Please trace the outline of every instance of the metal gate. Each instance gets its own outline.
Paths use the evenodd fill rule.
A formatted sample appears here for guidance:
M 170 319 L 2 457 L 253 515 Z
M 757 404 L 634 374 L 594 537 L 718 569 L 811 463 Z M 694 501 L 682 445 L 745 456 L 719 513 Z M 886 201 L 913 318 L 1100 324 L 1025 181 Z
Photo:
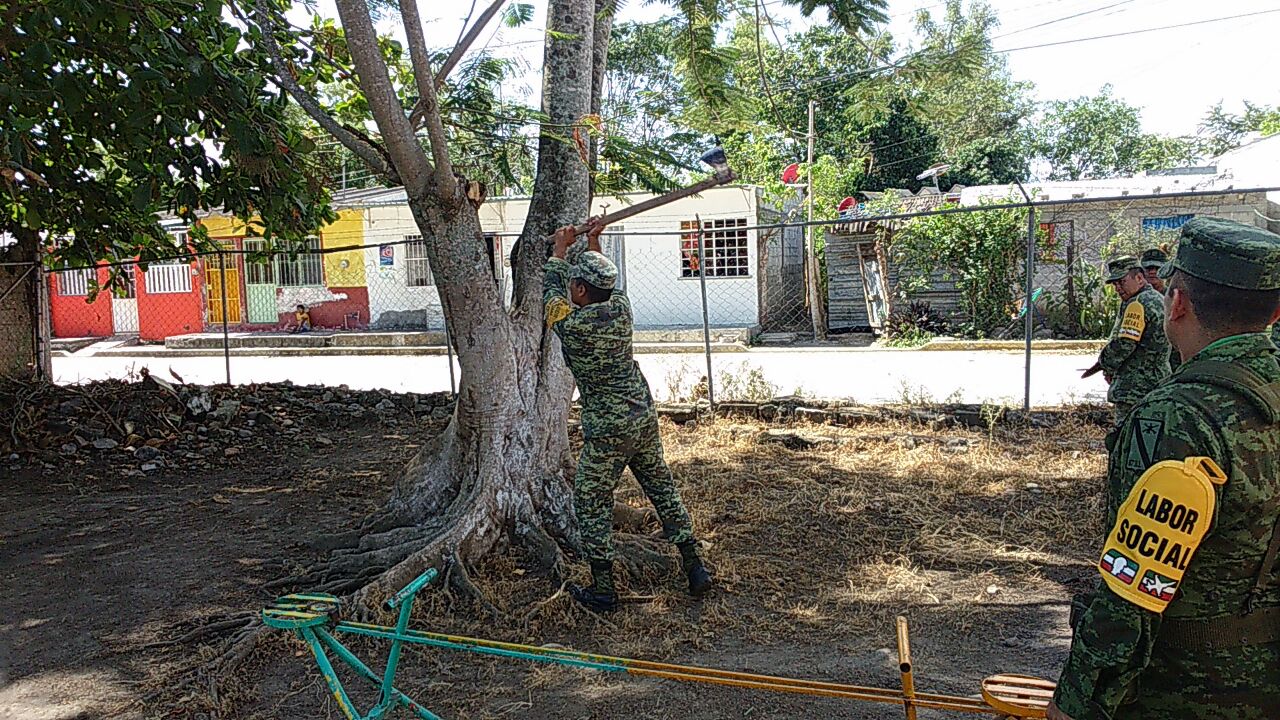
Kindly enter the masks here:
M 279 322 L 279 311 L 277 305 L 277 288 L 272 258 L 264 257 L 260 259 L 245 255 L 245 275 L 246 299 L 248 322 L 255 324 L 273 324 Z M 259 252 L 266 249 L 266 241 L 259 239 L 246 239 L 243 244 L 245 252 Z
M 126 285 L 123 295 L 117 294 L 117 290 L 112 289 L 111 305 L 113 328 L 113 332 L 117 334 L 135 334 L 139 332 L 139 318 L 135 276 L 135 269 L 133 265 L 128 265 L 121 269 L 121 277 Z

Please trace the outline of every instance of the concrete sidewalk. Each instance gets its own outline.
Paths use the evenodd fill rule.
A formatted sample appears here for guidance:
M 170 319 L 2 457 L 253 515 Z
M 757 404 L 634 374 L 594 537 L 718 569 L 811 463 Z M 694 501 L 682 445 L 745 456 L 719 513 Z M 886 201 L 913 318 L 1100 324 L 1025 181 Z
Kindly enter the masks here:
M 140 344 L 131 337 L 58 339 L 54 341 L 55 357 L 173 358 L 192 357 L 264 357 L 423 356 L 447 355 L 446 336 L 442 331 L 374 331 L 340 332 L 322 330 L 303 333 L 269 332 L 201 333 L 169 337 L 164 344 Z M 854 335 L 834 336 L 826 341 L 800 341 L 783 344 L 748 345 L 752 335 L 748 328 L 718 328 L 712 330 L 711 349 L 712 353 L 813 353 L 957 351 L 976 352 L 1025 352 L 1025 342 L 1009 340 L 964 340 L 940 338 L 918 348 L 891 348 L 874 345 L 870 336 Z M 702 353 L 705 348 L 702 329 L 636 330 L 634 348 L 636 354 L 679 354 Z M 1096 354 L 1104 342 L 1090 340 L 1035 340 L 1032 345 L 1033 353 Z
M 769 385 L 776 395 L 799 394 L 873 404 L 940 401 L 1020 405 L 1024 392 L 1025 361 L 1021 352 L 1005 350 L 936 352 L 916 350 L 739 348 L 733 352 L 715 352 L 710 360 L 719 398 L 724 399 Z M 229 380 L 234 383 L 293 381 L 298 384 L 345 385 L 353 388 L 419 392 L 447 391 L 450 387 L 450 368 L 443 354 L 310 354 L 306 357 L 233 353 L 228 361 L 215 351 L 163 351 L 150 356 L 98 352 L 53 358 L 54 380 L 64 384 L 130 376 L 144 367 L 165 378 L 171 371 L 190 383 L 215 384 Z M 1106 385 L 1100 375 L 1081 380 L 1080 372 L 1093 362 L 1091 354 L 1036 351 L 1032 357 L 1031 402 L 1038 407 L 1105 400 Z M 708 370 L 699 345 L 694 352 L 637 352 L 637 359 L 658 401 L 685 398 Z

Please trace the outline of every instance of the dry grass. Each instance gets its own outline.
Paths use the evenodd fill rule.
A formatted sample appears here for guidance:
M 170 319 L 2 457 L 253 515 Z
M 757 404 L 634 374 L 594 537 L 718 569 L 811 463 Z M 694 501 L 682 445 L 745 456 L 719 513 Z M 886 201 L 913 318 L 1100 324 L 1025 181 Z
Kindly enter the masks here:
M 1084 575 L 1098 536 L 1105 459 L 1100 427 L 1070 423 L 1050 430 L 932 431 L 908 424 L 877 424 L 851 428 L 797 425 L 796 432 L 833 438 L 836 442 L 800 452 L 760 440 L 765 424 L 723 420 L 694 427 L 663 426 L 666 451 L 721 589 L 700 603 L 687 599 L 677 573 L 621 578 L 623 592 L 655 596 L 605 618 L 588 613 L 528 569 L 517 551 L 497 555 L 475 570 L 473 578 L 502 614 L 493 618 L 432 588 L 419 595 L 414 626 L 536 645 L 552 643 L 610 654 L 667 660 L 729 653 L 746 645 L 825 645 L 890 628 L 893 616 L 913 608 L 947 608 L 959 627 L 986 606 L 1066 601 L 1063 577 Z M 410 648 L 405 659 L 408 686 L 474 718 L 522 717 L 537 697 L 556 696 L 592 706 L 623 693 L 631 679 L 560 667 L 515 665 L 511 662 Z M 247 681 L 215 703 L 232 716 L 254 694 L 272 717 L 281 695 L 319 696 L 310 662 L 293 639 L 276 633 L 239 675 Z M 261 678 L 286 667 L 305 675 L 283 689 L 262 690 Z M 648 505 L 629 473 L 620 484 L 619 497 L 638 508 Z M 355 641 L 353 649 L 364 658 L 382 657 L 384 646 Z M 931 441 L 902 442 L 909 435 Z
M 722 590 L 699 604 L 686 599 L 679 576 L 623 577 L 623 592 L 657 596 L 652 602 L 634 605 L 603 619 L 576 608 L 566 596 L 554 597 L 543 581 L 521 570 L 519 557 L 497 557 L 478 570 L 476 581 L 512 621 L 477 621 L 469 609 L 453 607 L 440 595 L 424 595 L 419 622 L 523 642 L 591 643 L 614 653 L 664 658 L 680 647 L 699 649 L 727 634 L 762 643 L 802 633 L 848 632 L 887 622 L 892 615 L 914 606 L 1005 604 L 1066 599 L 1066 592 L 1043 577 L 1046 569 L 1078 566 L 1081 574 L 1098 536 L 1104 458 L 1100 428 L 1073 423 L 1050 430 L 997 431 L 993 434 L 958 430 L 933 432 L 909 425 L 871 425 L 860 428 L 797 426 L 799 432 L 837 439 L 835 446 L 798 452 L 758 440 L 764 424 L 722 420 L 692 428 L 664 425 L 665 449 Z M 629 474 L 622 481 L 618 497 L 639 508 L 648 504 Z M 909 435 L 941 436 L 943 442 L 901 443 L 891 438 Z

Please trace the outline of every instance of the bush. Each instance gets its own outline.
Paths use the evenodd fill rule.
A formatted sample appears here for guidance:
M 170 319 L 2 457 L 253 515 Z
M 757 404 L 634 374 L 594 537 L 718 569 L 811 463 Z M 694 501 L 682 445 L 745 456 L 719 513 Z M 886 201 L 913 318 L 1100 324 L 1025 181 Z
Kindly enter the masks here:
M 909 295 L 924 289 L 935 272 L 955 282 L 961 298 L 966 321 L 957 329 L 965 336 L 986 337 L 1009 324 L 1008 309 L 1016 303 L 1022 279 L 1022 258 L 1025 253 L 1026 212 L 1020 209 L 993 208 L 978 212 L 958 212 L 919 217 L 906 222 L 890 239 L 891 260 L 899 264 L 901 289 Z
M 888 345 L 892 347 L 915 347 L 924 344 L 937 335 L 946 333 L 949 328 L 947 320 L 926 301 L 912 301 L 903 309 L 893 313 L 886 319 L 883 329 Z
M 1119 297 L 1105 282 L 1099 270 L 1086 263 L 1079 263 L 1071 270 L 1073 294 L 1069 296 L 1065 290 L 1045 295 L 1045 311 L 1049 325 L 1056 335 L 1075 338 L 1092 339 L 1106 338 L 1110 335 L 1118 313 Z

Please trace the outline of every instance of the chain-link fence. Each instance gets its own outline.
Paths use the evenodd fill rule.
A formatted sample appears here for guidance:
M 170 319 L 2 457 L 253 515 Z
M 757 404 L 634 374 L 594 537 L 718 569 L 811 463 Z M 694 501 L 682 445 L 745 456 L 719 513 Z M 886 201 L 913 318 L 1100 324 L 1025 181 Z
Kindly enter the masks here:
M 836 221 L 801 223 L 781 213 L 751 219 L 725 212 L 633 219 L 606 232 L 601 247 L 619 268 L 619 286 L 634 309 L 636 354 L 661 400 L 732 400 L 799 391 L 878 402 L 951 399 L 1053 402 L 1055 398 L 1100 399 L 1106 389 L 1063 384 L 1070 357 L 1046 369 L 1044 393 L 1032 389 L 1030 340 L 1097 340 L 1110 334 L 1118 302 L 1100 271 L 1107 258 L 1172 244 L 1183 221 L 1206 214 L 1279 229 L 1269 189 L 1062 198 L 1033 189 L 1030 203 L 993 188 L 856 210 Z M 294 252 L 276 252 L 254 237 L 223 237 L 219 251 L 146 263 L 108 262 L 92 267 L 37 271 L 58 381 L 126 376 L 144 366 L 198 383 L 281 381 L 431 391 L 455 388 L 455 370 L 440 300 L 423 242 L 406 211 L 404 220 L 377 233 L 330 231 Z M 917 345 L 937 336 L 1016 340 L 1027 354 L 863 353 L 846 348 L 878 339 L 892 346 Z M 495 283 L 510 298 L 512 232 L 490 234 Z M 808 272 L 806 231 L 812 227 L 818 271 Z M 0 293 L 13 282 L 6 266 Z M 175 231 L 175 248 L 185 247 L 185 236 Z

